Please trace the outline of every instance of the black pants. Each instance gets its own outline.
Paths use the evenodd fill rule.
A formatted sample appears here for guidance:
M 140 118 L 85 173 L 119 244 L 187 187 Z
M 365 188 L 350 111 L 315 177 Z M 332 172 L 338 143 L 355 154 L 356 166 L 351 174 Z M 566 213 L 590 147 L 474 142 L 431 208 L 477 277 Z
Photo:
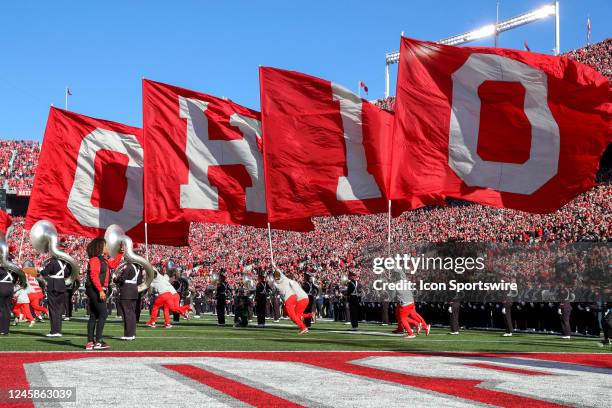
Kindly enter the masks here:
M 360 316 L 360 311 L 359 298 L 356 296 L 351 296 L 350 295 L 348 304 L 349 306 L 349 311 L 351 324 L 352 328 L 358 328 L 358 324 Z
M 273 319 L 276 321 L 280 320 L 281 314 L 280 302 L 277 296 L 272 297 L 272 305 Z
M 451 304 L 450 328 L 451 333 L 452 332 L 459 332 L 460 327 L 459 322 L 460 306 L 460 302 L 454 300 Z
M 313 308 L 315 301 L 313 296 L 309 294 L 308 299 L 309 301 L 307 306 L 305 310 L 305 313 L 312 313 Z M 304 318 L 304 323 L 306 327 L 310 328 L 312 324 L 312 318 Z
M 389 323 L 389 302 L 383 300 L 381 308 L 382 320 L 382 324 L 388 325 Z
M 73 291 L 71 290 L 67 290 L 65 298 L 65 315 L 70 318 L 72 317 L 73 311 L 73 305 L 72 301 Z
M 136 308 L 135 312 L 136 320 L 138 323 L 140 321 L 140 317 L 142 305 L 142 293 L 141 291 L 138 295 L 138 297 L 136 303 Z
M 504 305 L 505 311 L 504 320 L 506 329 L 506 333 L 512 333 L 513 331 L 512 311 L 512 307 L 513 303 L 511 302 L 505 302 Z
M 0 294 L 0 333 L 4 334 L 8 334 L 10 325 L 11 315 L 11 308 L 12 290 L 9 295 Z
M 570 318 L 572 309 L 571 305 L 569 302 L 565 302 L 560 305 L 560 306 L 562 314 L 561 315 L 561 325 L 563 336 L 570 336 L 571 334 Z
M 608 341 L 612 335 L 612 312 L 609 312 L 607 316 L 603 316 L 601 321 L 604 337 L 604 341 Z
M 217 298 L 216 310 L 218 322 L 218 324 L 225 324 L 225 323 L 226 300 L 224 296 L 223 298 Z
M 62 317 L 65 313 L 66 301 L 66 292 L 62 292 L 50 291 L 47 295 L 50 324 L 51 327 L 50 332 L 52 334 L 61 333 L 62 325 Z
M 93 287 L 89 287 L 85 290 L 89 301 L 90 313 L 87 328 L 88 343 L 93 341 L 100 342 L 103 340 L 103 333 L 104 327 L 108 313 L 106 302 L 100 299 L 99 295 Z
M 266 309 L 266 299 L 264 298 L 262 299 L 257 299 L 256 304 L 257 325 L 265 325 Z
M 136 332 L 136 320 L 137 299 L 120 299 L 120 309 L 123 317 L 124 335 L 126 337 L 130 337 L 135 336 Z

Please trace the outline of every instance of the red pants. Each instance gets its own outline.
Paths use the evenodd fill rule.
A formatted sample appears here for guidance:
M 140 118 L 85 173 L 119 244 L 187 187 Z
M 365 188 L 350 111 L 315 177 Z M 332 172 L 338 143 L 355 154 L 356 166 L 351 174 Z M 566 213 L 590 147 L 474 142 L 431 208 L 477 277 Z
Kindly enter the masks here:
M 426 322 L 422 317 L 416 310 L 414 303 L 405 306 L 401 306 L 396 309 L 396 317 L 398 321 L 398 329 L 402 329 L 406 331 L 409 335 L 413 335 L 413 332 L 410 326 L 417 326 L 420 324 L 424 327 L 428 326 Z
M 164 320 L 164 324 L 168 325 L 170 322 L 169 312 L 177 313 L 182 314 L 186 313 L 189 309 L 188 305 L 181 307 L 179 306 L 180 298 L 179 293 L 174 294 L 167 292 L 159 295 L 156 299 L 153 306 L 149 323 L 154 323 L 157 319 L 159 313 L 159 309 L 163 306 Z
M 40 303 L 43 298 L 43 294 L 41 293 L 29 293 L 28 296 L 30 301 L 30 305 L 34 311 L 35 315 L 44 314 L 48 314 L 48 309 L 42 306 L 41 305 Z
M 304 312 L 307 307 L 309 302 L 308 298 L 305 298 L 298 301 L 296 295 L 292 295 L 286 300 L 284 305 L 287 316 L 302 330 L 306 328 L 302 318 L 312 316 L 312 313 L 304 314 Z
M 13 308 L 13 312 L 16 317 L 20 317 L 20 315 L 23 315 L 27 320 L 31 322 L 34 321 L 34 317 L 32 315 L 30 311 L 30 304 L 28 303 L 16 303 Z

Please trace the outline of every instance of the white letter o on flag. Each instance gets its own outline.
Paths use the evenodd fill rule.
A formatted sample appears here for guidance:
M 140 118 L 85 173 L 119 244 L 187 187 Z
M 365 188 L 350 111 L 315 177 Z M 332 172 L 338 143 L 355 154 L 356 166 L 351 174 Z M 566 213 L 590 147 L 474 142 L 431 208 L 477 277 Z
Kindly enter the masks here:
M 453 85 L 449 143 L 449 165 L 468 186 L 487 187 L 498 191 L 525 194 L 532 194 L 557 174 L 560 148 L 559 128 L 548 106 L 547 93 L 547 77 L 544 72 L 509 58 L 491 54 L 471 54 L 467 61 L 452 76 Z M 514 82 L 520 82 L 525 88 L 524 111 L 531 125 L 531 144 L 529 160 L 521 164 L 486 161 L 481 159 L 477 152 L 481 104 L 478 93 L 479 85 L 488 80 Z
M 112 224 L 117 224 L 121 226 L 127 231 L 139 224 L 143 219 L 143 149 L 135 136 L 98 128 L 83 138 L 78 152 L 76 172 L 67 205 L 70 211 L 83 226 L 105 229 Z M 96 153 L 101 150 L 109 150 L 128 155 L 128 165 L 125 176 L 127 180 L 127 190 L 125 195 L 122 210 L 116 211 L 94 207 L 91 202 L 94 186 Z

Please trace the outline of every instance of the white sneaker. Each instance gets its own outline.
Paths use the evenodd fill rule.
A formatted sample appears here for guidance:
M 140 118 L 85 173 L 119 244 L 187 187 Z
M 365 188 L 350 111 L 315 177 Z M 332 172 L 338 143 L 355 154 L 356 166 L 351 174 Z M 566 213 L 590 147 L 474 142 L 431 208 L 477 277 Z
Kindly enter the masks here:
M 166 324 L 168 325 L 164 325 L 165 330 L 166 329 L 169 329 L 173 327 L 173 325 L 171 324 Z
M 571 336 L 561 336 L 561 339 L 566 339 L 567 340 L 571 339 Z
M 309 329 L 307 328 L 305 328 L 301 330 L 298 332 L 298 336 L 299 335 L 305 334 L 309 332 Z
M 450 332 L 447 334 L 452 335 L 459 335 L 459 332 Z
M 50 333 L 45 335 L 47 336 L 45 337 L 62 337 L 62 334 L 60 333 Z
M 200 315 L 194 315 L 193 318 L 198 319 L 202 318 L 201 317 Z
M 35 324 L 35 320 L 33 320 L 29 323 L 28 327 L 30 327 L 30 328 L 34 326 Z
M 70 317 L 65 317 L 61 320 L 66 321 L 70 321 Z
M 403 337 L 407 339 L 412 339 L 416 338 L 416 335 L 412 334 L 414 335 L 407 335 Z
M 514 334 L 510 333 L 503 333 L 502 336 L 505 337 L 510 337 Z

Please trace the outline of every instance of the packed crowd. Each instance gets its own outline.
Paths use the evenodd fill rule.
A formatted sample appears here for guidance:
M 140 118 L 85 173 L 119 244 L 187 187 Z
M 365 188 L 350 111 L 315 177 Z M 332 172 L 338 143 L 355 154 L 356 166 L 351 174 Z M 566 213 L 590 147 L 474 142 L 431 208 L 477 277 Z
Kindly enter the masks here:
M 6 182 L 9 190 L 31 190 L 33 186 L 34 175 L 40 149 L 40 143 L 32 141 L 0 141 L 0 186 L 4 187 Z
M 612 80 L 612 39 L 607 39 L 603 41 L 586 47 L 574 50 L 564 54 L 569 58 L 593 67 L 609 79 Z

